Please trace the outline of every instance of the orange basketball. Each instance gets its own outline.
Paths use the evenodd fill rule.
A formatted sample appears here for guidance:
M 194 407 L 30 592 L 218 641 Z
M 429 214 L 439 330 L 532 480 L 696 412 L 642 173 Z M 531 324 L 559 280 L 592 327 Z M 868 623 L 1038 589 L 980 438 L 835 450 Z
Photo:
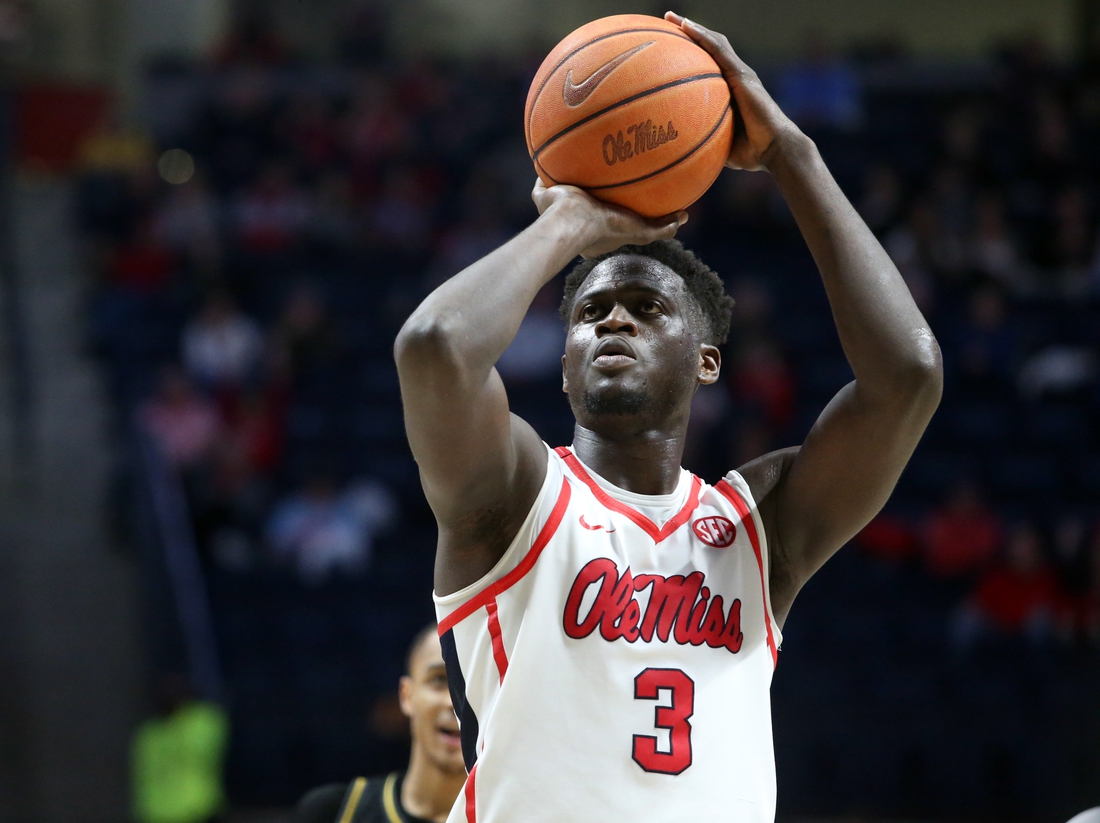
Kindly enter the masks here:
M 584 25 L 563 39 L 542 63 L 531 86 L 525 109 L 525 131 L 529 152 L 544 185 L 565 184 L 579 186 L 596 197 L 652 217 L 677 212 L 694 202 L 709 188 L 725 164 L 731 145 L 734 118 L 728 87 L 713 59 L 677 26 L 657 17 L 630 14 L 606 17 Z

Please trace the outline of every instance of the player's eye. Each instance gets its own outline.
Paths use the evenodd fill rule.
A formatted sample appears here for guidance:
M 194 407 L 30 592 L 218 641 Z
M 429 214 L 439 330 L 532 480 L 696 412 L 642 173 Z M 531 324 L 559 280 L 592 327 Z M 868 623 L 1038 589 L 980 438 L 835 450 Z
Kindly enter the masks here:
M 644 300 L 639 306 L 639 310 L 642 314 L 651 315 L 660 313 L 661 309 L 660 305 L 656 301 L 650 300 Z
M 599 307 L 593 304 L 587 304 L 581 310 L 580 315 L 580 319 L 585 320 L 590 320 L 594 319 L 600 315 L 600 311 Z

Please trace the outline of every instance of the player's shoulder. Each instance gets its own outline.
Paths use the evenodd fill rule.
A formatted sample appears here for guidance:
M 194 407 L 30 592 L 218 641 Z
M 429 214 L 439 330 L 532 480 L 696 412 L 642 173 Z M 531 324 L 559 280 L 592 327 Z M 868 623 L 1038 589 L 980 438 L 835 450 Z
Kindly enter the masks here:
M 765 506 L 772 492 L 779 487 L 801 449 L 797 446 L 771 452 L 748 462 L 726 476 L 728 480 L 732 474 L 739 475 L 746 485 L 756 506 Z
M 307 792 L 298 803 L 294 819 L 295 823 L 389 823 L 403 823 L 407 819 L 402 813 L 400 807 L 400 785 L 404 775 L 400 771 L 386 775 L 370 778 L 358 777 L 347 783 L 334 783 L 318 787 Z

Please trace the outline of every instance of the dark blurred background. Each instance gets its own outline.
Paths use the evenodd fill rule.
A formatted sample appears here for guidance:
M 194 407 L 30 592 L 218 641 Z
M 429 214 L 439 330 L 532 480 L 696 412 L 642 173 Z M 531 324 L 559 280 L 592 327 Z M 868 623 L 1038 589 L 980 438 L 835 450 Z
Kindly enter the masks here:
M 0 822 L 145 820 L 158 725 L 184 705 L 206 707 L 199 737 L 224 787 L 229 820 L 276 821 L 309 786 L 402 767 L 409 742 L 395 694 L 407 642 L 430 618 L 434 525 L 404 438 L 391 345 L 398 326 L 425 293 L 535 218 L 520 117 L 529 81 L 550 46 L 579 24 L 609 13 L 664 11 L 647 3 L 417 0 L 270 0 L 3 0 L 0 12 Z M 727 33 L 791 116 L 815 139 L 840 183 L 891 254 L 940 339 L 948 377 L 942 406 L 886 510 L 812 580 L 792 609 L 773 689 L 780 820 L 1064 821 L 1100 798 L 1100 1 L 917 3 L 692 0 L 677 9 Z M 765 174 L 726 173 L 695 207 L 681 238 L 723 276 L 738 302 L 721 384 L 699 392 L 685 465 L 710 480 L 768 450 L 799 443 L 825 403 L 850 377 L 814 266 L 778 193 Z M 560 386 L 559 282 L 542 292 L 501 365 L 513 405 L 553 446 L 570 442 L 572 420 Z

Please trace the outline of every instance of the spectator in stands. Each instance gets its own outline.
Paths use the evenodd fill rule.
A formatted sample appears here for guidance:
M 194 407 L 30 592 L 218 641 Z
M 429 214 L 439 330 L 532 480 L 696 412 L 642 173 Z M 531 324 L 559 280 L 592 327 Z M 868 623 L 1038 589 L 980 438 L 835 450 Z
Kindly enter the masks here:
M 1003 561 L 995 565 L 984 574 L 957 618 L 955 628 L 955 642 L 962 649 L 983 638 L 1025 637 L 1034 642 L 1044 642 L 1051 634 L 1060 594 L 1056 576 L 1045 560 L 1041 534 L 1033 524 L 1024 521 L 1013 528 L 1006 544 Z
M 133 813 L 138 823 L 211 823 L 218 818 L 225 805 L 222 772 L 228 737 L 228 718 L 221 706 L 195 698 L 185 678 L 175 675 L 164 677 L 158 687 L 156 717 L 143 722 L 132 740 L 131 753 Z
M 228 35 L 216 51 L 215 58 L 218 65 L 225 66 L 241 65 L 250 66 L 278 66 L 288 61 L 290 57 L 290 50 L 275 30 L 269 14 L 260 8 L 246 10 L 237 16 Z
M 1078 614 L 1078 625 L 1084 637 L 1095 646 L 1100 647 L 1100 520 L 1094 525 L 1088 553 L 1089 563 L 1089 581 L 1087 589 L 1079 601 Z
M 993 286 L 983 286 L 976 289 L 970 297 L 967 317 L 957 331 L 953 348 L 956 353 L 957 371 L 960 381 L 959 388 L 968 394 L 979 397 L 1003 397 L 1011 391 L 1018 355 L 1018 340 L 1016 332 L 1008 319 L 1007 305 L 1000 291 Z
M 391 255 L 395 262 L 415 260 L 423 254 L 431 234 L 434 202 L 416 168 L 411 165 L 396 165 L 386 171 L 380 195 L 368 214 L 367 225 L 372 244 L 381 253 Z
M 170 282 L 176 271 L 177 265 L 175 257 L 156 236 L 149 219 L 143 218 L 136 221 L 130 237 L 115 246 L 108 259 L 108 276 L 112 285 L 129 292 L 140 294 L 154 294 L 162 291 Z
M 973 481 L 963 480 L 955 485 L 945 503 L 929 514 L 922 534 L 922 552 L 924 564 L 931 575 L 938 578 L 972 577 L 986 568 L 994 558 L 1003 540 L 1003 525 L 994 512 L 983 500 L 979 488 Z
M 768 426 L 772 434 L 781 432 L 789 423 L 794 412 L 795 390 L 793 376 L 778 344 L 769 338 L 762 337 L 745 341 L 736 354 L 730 376 L 730 386 L 735 402 L 745 409 L 749 410 Z
M 862 119 L 862 95 L 858 76 L 847 62 L 832 52 L 820 33 L 809 33 L 804 42 L 802 59 L 789 67 L 779 79 L 776 99 L 783 111 L 802 128 L 828 127 L 846 130 L 857 128 Z
M 196 541 L 203 555 L 221 567 L 244 570 L 260 559 L 264 528 L 270 503 L 271 487 L 283 450 L 284 428 L 279 401 L 260 389 L 252 389 L 225 405 L 223 430 L 218 447 L 212 455 L 203 484 L 192 484 L 191 512 L 196 534 Z
M 978 274 L 994 281 L 1011 293 L 1018 294 L 1030 292 L 1034 287 L 1008 226 L 1003 201 L 994 195 L 987 195 L 979 200 L 976 207 L 974 226 L 967 243 L 967 256 L 969 264 Z
M 346 821 L 409 823 L 445 823 L 466 778 L 458 725 L 452 705 L 446 672 L 436 625 L 432 624 L 417 635 L 410 647 L 406 663 L 406 674 L 400 679 L 399 694 L 401 709 L 408 719 L 412 740 L 411 754 L 407 770 L 372 779 L 358 778 L 348 784 L 329 784 L 310 791 L 298 803 L 294 823 L 342 823 Z
M 866 223 L 876 234 L 880 234 L 893 226 L 899 216 L 903 201 L 902 197 L 903 193 L 900 179 L 894 169 L 883 163 L 876 163 L 869 168 L 864 177 L 862 194 L 856 207 Z
M 528 310 L 512 343 L 497 363 L 497 369 L 501 376 L 509 380 L 523 382 L 528 381 L 555 380 L 560 383 L 561 367 L 561 358 L 565 337 L 564 326 L 558 310 L 560 295 L 555 283 L 550 283 L 543 287 Z
M 884 240 L 884 246 L 912 291 L 915 300 L 922 311 L 935 308 L 935 290 L 932 276 L 938 272 L 937 263 L 947 256 L 941 247 L 937 215 L 926 200 L 919 200 L 908 208 L 905 218 L 888 232 Z
M 286 253 L 296 245 L 310 222 L 311 212 L 308 195 L 296 183 L 292 169 L 286 162 L 276 160 L 267 163 L 256 180 L 236 201 L 232 211 L 238 242 L 245 251 L 253 255 L 266 257 Z
M 217 410 L 213 403 L 197 391 L 184 371 L 172 365 L 162 371 L 157 394 L 143 405 L 139 413 L 139 420 L 157 444 L 169 463 L 185 471 L 199 467 L 209 456 L 217 443 L 221 432 L 221 421 Z
M 888 509 L 875 517 L 853 540 L 858 546 L 872 556 L 893 563 L 903 563 L 913 557 L 918 551 L 919 543 L 914 525 L 906 518 Z
M 187 323 L 182 336 L 182 357 L 188 372 L 203 385 L 216 388 L 236 388 L 254 376 L 260 364 L 264 348 L 263 334 L 256 322 L 238 310 L 231 296 L 224 292 L 216 292 L 208 298 L 199 314 Z
M 295 289 L 287 299 L 276 327 L 273 332 L 273 346 L 276 371 L 292 383 L 297 379 L 322 369 L 333 362 L 338 355 L 339 340 L 320 294 L 312 287 L 304 285 Z
M 171 188 L 153 216 L 153 232 L 161 244 L 184 257 L 204 271 L 212 271 L 220 257 L 221 245 L 219 204 L 200 172 L 185 183 Z
M 317 585 L 335 572 L 360 573 L 369 563 L 374 537 L 395 523 L 397 515 L 396 501 L 387 488 L 376 481 L 361 482 L 340 492 L 332 475 L 316 471 L 302 489 L 289 495 L 276 505 L 267 528 L 268 542 L 276 557 L 285 559 L 294 565 L 304 583 Z

